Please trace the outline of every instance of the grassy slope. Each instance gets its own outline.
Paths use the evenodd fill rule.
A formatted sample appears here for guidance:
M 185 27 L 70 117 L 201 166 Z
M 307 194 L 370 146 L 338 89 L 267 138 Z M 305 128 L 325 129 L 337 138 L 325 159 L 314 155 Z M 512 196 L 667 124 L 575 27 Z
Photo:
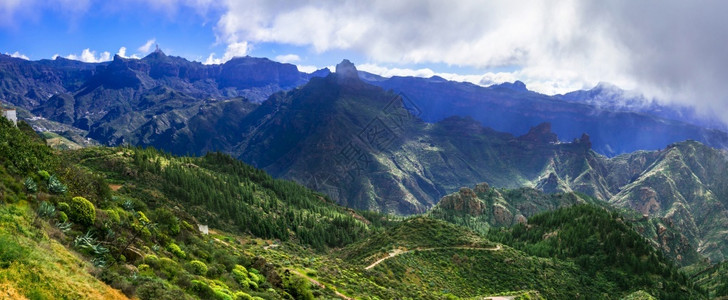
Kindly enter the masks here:
M 34 208 L 37 200 L 34 195 L 27 194 L 19 176 L 34 168 L 40 167 L 49 168 L 55 165 L 50 149 L 42 145 L 40 140 L 25 123 L 21 122 L 18 129 L 12 127 L 4 118 L 0 118 L 0 207 L 0 298 L 21 299 L 57 299 L 80 298 L 107 299 L 127 299 L 122 293 L 110 287 L 94 277 L 91 273 L 95 268 L 76 252 L 68 249 L 48 235 L 59 231 L 43 220 L 38 218 Z
M 27 201 L 21 201 L 14 204 L 5 204 L 0 207 L 0 244 L 2 248 L 0 252 L 1 261 L 0 276 L 0 298 L 24 299 L 22 298 L 39 299 L 127 299 L 125 295 L 105 284 L 89 273 L 94 269 L 92 265 L 56 241 L 48 237 L 44 228 L 38 228 L 32 225 L 35 215 Z

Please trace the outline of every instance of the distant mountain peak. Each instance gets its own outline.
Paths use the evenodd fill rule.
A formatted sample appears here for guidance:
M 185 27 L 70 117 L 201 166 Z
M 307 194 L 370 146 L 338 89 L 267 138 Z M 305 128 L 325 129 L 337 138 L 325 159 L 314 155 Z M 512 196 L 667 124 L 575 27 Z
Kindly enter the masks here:
M 529 91 L 526 86 L 522 81 L 518 80 L 515 81 L 511 83 L 510 82 L 506 82 L 492 86 L 495 88 L 503 88 L 512 90 L 517 91 L 525 92 Z
M 351 81 L 353 80 L 357 81 L 361 79 L 359 79 L 358 72 L 354 64 L 347 59 L 343 59 L 342 62 L 336 65 L 336 72 L 339 82 Z
M 608 82 L 599 81 L 597 84 L 592 90 L 623 90 L 616 85 Z
M 524 135 L 518 137 L 519 140 L 545 144 L 548 143 L 554 143 L 558 142 L 558 138 L 556 134 L 552 132 L 551 127 L 551 123 L 545 122 L 533 127 Z
M 143 58 L 146 59 L 159 59 L 166 58 L 167 56 L 162 50 L 157 47 L 156 50 L 151 53 L 145 57 Z

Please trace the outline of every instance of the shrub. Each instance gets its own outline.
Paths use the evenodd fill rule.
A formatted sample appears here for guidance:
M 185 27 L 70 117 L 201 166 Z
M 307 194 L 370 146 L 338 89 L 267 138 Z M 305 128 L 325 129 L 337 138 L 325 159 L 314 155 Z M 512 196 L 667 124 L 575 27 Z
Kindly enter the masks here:
M 180 233 L 181 228 L 180 227 L 180 222 L 178 218 L 170 211 L 164 208 L 157 208 L 153 213 L 152 217 L 154 218 L 160 228 L 165 231 L 171 236 L 175 236 Z
M 166 249 L 176 256 L 180 258 L 184 258 L 186 257 L 186 253 L 180 249 L 180 248 L 177 244 L 173 243 L 169 243 Z
M 192 273 L 196 275 L 200 275 L 203 276 L 207 274 L 208 269 L 206 264 L 198 260 L 192 260 L 188 265 L 188 270 Z
M 253 300 L 254 298 L 250 295 L 244 292 L 240 291 L 239 291 L 234 294 L 234 299 L 237 300 Z
M 109 220 L 114 224 L 120 224 L 120 222 L 121 220 L 119 215 L 118 212 L 113 209 L 104 210 L 104 211 L 107 215 Z
M 159 259 L 156 255 L 152 254 L 151 254 L 144 256 L 144 263 L 149 265 L 153 267 L 157 267 L 159 264 Z
M 191 290 L 196 294 L 202 299 L 213 299 L 215 296 L 215 291 L 208 285 L 204 282 L 197 280 L 192 280 L 191 283 Z
M 136 296 L 141 300 L 153 299 L 156 300 L 173 300 L 188 299 L 188 296 L 184 294 L 184 292 L 175 286 L 169 284 L 158 278 L 142 277 L 137 282 L 138 286 L 136 292 Z
M 68 218 L 66 213 L 62 211 L 58 211 L 56 214 L 57 219 L 60 223 L 64 223 L 68 221 Z
M 69 205 L 69 210 L 68 215 L 71 220 L 78 223 L 87 225 L 91 225 L 94 223 L 96 216 L 95 208 L 93 204 L 85 198 L 81 197 L 73 197 Z
M 296 299 L 314 299 L 312 292 L 308 283 L 305 279 L 297 276 L 291 276 L 283 280 L 285 281 L 283 283 L 284 290 L 290 294 Z
M 60 211 L 68 213 L 70 212 L 70 207 L 68 203 L 64 202 L 59 202 L 57 205 L 57 210 Z
M 55 175 L 53 175 L 49 177 L 48 182 L 48 189 L 51 193 L 56 194 L 65 194 L 67 190 L 67 186 L 62 183 Z
M 235 266 L 232 271 L 232 277 L 240 284 L 245 287 L 249 286 L 248 285 L 247 283 L 249 280 L 248 272 L 246 268 L 240 265 L 235 265 Z
M 51 176 L 48 172 L 44 170 L 41 170 L 36 173 L 45 181 L 49 180 L 50 176 Z
M 137 268 L 138 272 L 143 275 L 151 275 L 152 273 L 150 266 L 146 264 L 141 264 L 137 266 Z
M 177 263 L 171 259 L 167 258 L 168 257 L 164 257 L 159 259 L 159 269 L 164 278 L 171 279 L 177 277 L 181 273 L 183 273 L 181 269 Z
M 38 188 L 36 183 L 31 177 L 27 177 L 24 182 L 25 187 L 28 192 L 32 193 L 36 193 Z

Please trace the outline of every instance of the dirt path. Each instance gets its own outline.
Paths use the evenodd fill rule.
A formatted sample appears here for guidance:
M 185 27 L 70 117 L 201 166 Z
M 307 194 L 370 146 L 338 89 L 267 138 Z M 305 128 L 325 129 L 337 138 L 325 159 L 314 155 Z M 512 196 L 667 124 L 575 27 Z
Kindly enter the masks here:
M 399 255 L 416 251 L 429 251 L 451 249 L 465 249 L 470 250 L 493 251 L 499 251 L 503 249 L 500 244 L 493 248 L 478 248 L 465 246 L 445 247 L 423 248 L 419 248 L 405 251 L 400 249 L 395 249 L 390 252 L 387 256 L 376 261 L 363 269 L 367 270 L 372 268 L 386 260 Z
M 306 275 L 301 273 L 296 270 L 290 269 L 289 268 L 290 272 L 294 273 L 299 276 L 306 279 L 313 284 L 323 289 L 326 289 L 325 285 L 314 279 Z M 336 295 L 343 299 L 348 300 L 354 300 L 354 298 L 349 297 L 337 291 L 334 291 Z

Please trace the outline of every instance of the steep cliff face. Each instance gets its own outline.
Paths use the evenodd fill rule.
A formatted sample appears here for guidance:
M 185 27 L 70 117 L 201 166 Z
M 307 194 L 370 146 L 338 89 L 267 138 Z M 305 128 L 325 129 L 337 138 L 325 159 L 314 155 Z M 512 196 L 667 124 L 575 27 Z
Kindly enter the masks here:
M 641 213 L 659 218 L 662 222 L 680 231 L 700 253 L 715 261 L 724 260 L 728 254 L 728 231 L 728 200 L 728 155 L 726 151 L 714 149 L 693 141 L 674 144 L 662 151 L 655 153 L 643 153 L 641 161 L 649 161 L 655 156 L 654 161 L 645 168 L 608 201 L 618 206 L 633 208 Z M 664 246 L 670 242 L 665 238 Z

